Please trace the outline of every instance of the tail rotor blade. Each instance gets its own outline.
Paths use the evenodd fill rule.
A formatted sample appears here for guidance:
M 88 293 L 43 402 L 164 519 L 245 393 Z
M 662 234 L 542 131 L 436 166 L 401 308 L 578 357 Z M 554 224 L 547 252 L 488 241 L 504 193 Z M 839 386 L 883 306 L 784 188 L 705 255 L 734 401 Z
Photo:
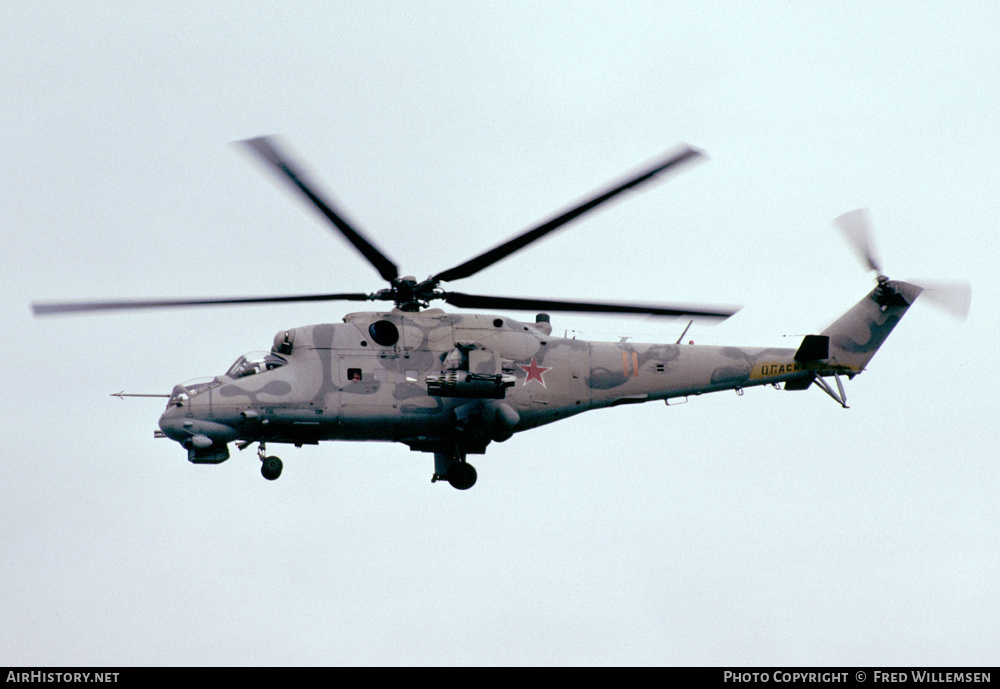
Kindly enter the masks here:
M 927 300 L 940 309 L 961 321 L 966 321 L 971 305 L 971 286 L 968 282 L 960 281 L 947 281 L 913 280 L 912 282 L 924 289 L 920 296 Z
M 871 227 L 867 208 L 861 208 L 843 214 L 834 219 L 834 223 L 841 231 L 849 243 L 858 255 L 862 263 L 872 270 L 882 274 L 882 268 L 874 250 Z

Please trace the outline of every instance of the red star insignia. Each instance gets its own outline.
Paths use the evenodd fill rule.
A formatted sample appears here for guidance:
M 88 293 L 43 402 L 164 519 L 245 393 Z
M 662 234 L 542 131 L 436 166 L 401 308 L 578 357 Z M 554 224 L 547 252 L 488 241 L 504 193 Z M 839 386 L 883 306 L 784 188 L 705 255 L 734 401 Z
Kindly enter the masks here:
M 535 358 L 532 358 L 530 365 L 517 364 L 527 373 L 524 383 L 525 385 L 532 380 L 537 380 L 544 387 L 546 387 L 543 374 L 553 367 L 542 367 L 537 364 Z

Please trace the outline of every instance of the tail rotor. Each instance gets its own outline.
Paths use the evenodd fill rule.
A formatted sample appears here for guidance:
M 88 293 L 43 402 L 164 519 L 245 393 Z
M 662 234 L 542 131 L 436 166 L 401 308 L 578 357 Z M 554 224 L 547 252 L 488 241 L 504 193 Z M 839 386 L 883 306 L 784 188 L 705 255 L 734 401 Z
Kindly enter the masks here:
M 868 269 L 876 272 L 879 285 L 884 289 L 888 286 L 889 279 L 885 276 L 881 262 L 875 250 L 868 208 L 861 208 L 844 213 L 833 220 L 834 225 L 839 229 L 864 266 Z M 922 294 L 926 300 L 950 315 L 963 321 L 967 318 L 971 303 L 971 287 L 967 281 L 952 281 L 914 280 L 909 281 L 923 289 Z

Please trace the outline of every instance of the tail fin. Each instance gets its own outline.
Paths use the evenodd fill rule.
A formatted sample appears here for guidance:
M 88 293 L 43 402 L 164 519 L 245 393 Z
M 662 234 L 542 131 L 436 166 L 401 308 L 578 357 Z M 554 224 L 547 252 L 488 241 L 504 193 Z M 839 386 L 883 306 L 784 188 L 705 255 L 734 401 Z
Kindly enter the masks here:
M 821 333 L 829 338 L 828 364 L 852 376 L 862 371 L 921 292 L 923 288 L 901 281 L 891 281 L 879 275 L 879 285 L 869 294 Z

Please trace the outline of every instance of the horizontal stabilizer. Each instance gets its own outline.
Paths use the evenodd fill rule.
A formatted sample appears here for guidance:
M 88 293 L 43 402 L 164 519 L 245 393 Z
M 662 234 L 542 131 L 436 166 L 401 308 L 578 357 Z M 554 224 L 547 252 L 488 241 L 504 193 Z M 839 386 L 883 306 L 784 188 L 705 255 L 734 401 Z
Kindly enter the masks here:
M 829 349 L 830 337 L 826 335 L 806 335 L 799 347 L 794 356 L 794 360 L 798 362 L 805 362 L 825 360 L 829 359 Z

